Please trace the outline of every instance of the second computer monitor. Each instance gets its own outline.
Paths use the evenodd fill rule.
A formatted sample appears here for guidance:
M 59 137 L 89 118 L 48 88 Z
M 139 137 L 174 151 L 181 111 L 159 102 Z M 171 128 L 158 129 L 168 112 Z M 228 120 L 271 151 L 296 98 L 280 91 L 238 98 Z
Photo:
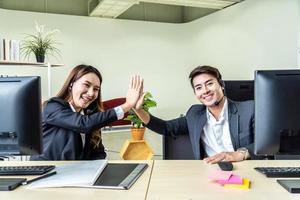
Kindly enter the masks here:
M 300 155 L 300 77 L 300 70 L 261 70 L 256 72 L 255 77 L 255 138 L 254 149 L 256 154 L 261 155 L 289 156 L 294 155 Z

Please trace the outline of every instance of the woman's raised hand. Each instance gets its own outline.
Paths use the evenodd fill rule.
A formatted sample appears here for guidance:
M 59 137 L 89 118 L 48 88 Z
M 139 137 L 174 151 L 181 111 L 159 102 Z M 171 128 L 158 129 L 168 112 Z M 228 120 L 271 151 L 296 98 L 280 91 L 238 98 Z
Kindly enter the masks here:
M 130 109 L 136 106 L 137 101 L 139 100 L 141 95 L 143 92 L 143 78 L 142 78 L 138 75 L 133 75 L 131 78 L 127 94 L 126 98 L 126 102 L 122 105 L 124 112 L 126 112 Z

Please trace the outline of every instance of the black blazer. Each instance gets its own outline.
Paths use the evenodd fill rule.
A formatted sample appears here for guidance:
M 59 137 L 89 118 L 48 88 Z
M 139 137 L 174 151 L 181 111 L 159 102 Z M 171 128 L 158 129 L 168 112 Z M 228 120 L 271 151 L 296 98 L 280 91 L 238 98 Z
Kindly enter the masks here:
M 92 131 L 100 128 L 118 119 L 114 109 L 110 109 L 104 112 L 98 112 L 87 115 L 82 115 L 76 112 L 73 112 L 68 102 L 66 102 L 60 98 L 54 97 L 49 100 L 43 110 L 42 117 L 43 145 L 43 151 L 42 155 L 36 156 L 32 156 L 30 160 L 80 160 L 103 159 L 107 156 L 104 151 L 104 147 L 101 140 L 99 148 L 94 149 L 90 141 Z M 85 133 L 85 144 L 83 148 L 82 139 L 80 133 Z
M 171 120 L 165 121 L 154 116 L 150 115 L 150 120 L 146 127 L 158 133 L 162 134 L 166 136 L 171 136 L 175 137 L 181 134 L 189 134 L 190 139 L 195 159 L 203 159 L 204 154 L 202 145 L 200 140 L 203 128 L 207 121 L 206 112 L 206 106 L 202 105 L 193 105 L 187 112 L 186 116 Z M 254 133 L 254 101 L 235 102 L 228 99 L 228 106 L 229 120 L 230 134 L 232 143 L 235 150 L 241 147 L 246 147 L 251 155 L 251 157 L 254 157 L 253 151 Z

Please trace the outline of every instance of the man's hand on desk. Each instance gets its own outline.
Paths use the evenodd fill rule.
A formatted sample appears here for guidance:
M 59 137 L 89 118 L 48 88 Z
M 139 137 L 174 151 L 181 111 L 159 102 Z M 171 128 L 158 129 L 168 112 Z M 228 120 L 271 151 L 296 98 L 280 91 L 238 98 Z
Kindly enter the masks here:
M 231 161 L 229 162 L 243 161 L 245 156 L 241 153 L 239 151 L 235 151 L 233 152 L 222 152 L 210 157 L 205 158 L 204 161 L 209 164 L 213 164 L 218 162 L 221 161 Z

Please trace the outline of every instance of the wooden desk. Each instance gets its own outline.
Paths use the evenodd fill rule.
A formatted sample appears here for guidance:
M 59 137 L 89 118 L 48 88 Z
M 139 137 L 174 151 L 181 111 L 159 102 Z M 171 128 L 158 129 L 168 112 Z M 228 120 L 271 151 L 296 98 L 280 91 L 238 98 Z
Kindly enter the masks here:
M 167 160 L 155 160 L 151 177 L 151 179 L 147 195 L 147 200 L 182 200 L 180 199 L 189 200 L 195 200 L 199 199 L 208 200 L 212 199 L 215 200 L 220 199 L 224 200 L 228 199 L 259 200 L 293 200 L 300 199 L 300 194 L 292 194 L 287 191 L 277 183 L 275 178 L 268 178 L 254 170 L 254 167 L 261 166 L 300 166 L 300 161 L 268 161 L 264 160 L 260 161 L 245 161 L 233 164 L 235 168 L 234 172 L 243 177 L 251 179 L 251 186 L 249 190 L 236 189 L 230 188 L 225 188 L 216 183 L 215 183 L 208 179 L 208 175 L 210 171 L 220 169 L 216 164 L 212 165 L 207 164 L 202 161 L 186 160 Z
M 245 178 L 251 179 L 251 186 L 249 190 L 233 189 L 223 187 L 218 184 L 213 182 L 208 179 L 209 172 L 213 170 L 219 169 L 217 165 L 212 165 L 206 164 L 202 161 L 186 160 L 157 160 L 153 161 L 141 161 L 149 164 L 148 168 L 132 187 L 128 190 L 113 190 L 101 189 L 79 188 L 60 188 L 38 189 L 26 189 L 23 185 L 13 191 L 0 191 L 0 200 L 4 199 L 15 200 L 28 199 L 32 200 L 65 199 L 75 200 L 112 199 L 128 199 L 132 200 L 136 199 L 141 200 L 145 199 L 150 200 L 182 200 L 196 200 L 201 199 L 205 200 L 216 199 L 222 199 L 264 200 L 293 200 L 300 199 L 300 194 L 292 194 L 287 191 L 277 183 L 275 178 L 267 178 L 262 174 L 255 171 L 253 167 L 262 166 L 300 166 L 300 161 L 246 161 L 238 163 L 234 163 L 235 168 L 234 172 Z M 20 162 L 9 161 L 11 162 L 2 161 L 0 165 L 15 165 L 52 164 L 59 165 L 67 162 L 30 162 L 26 161 Z M 108 161 L 111 162 L 135 162 L 133 161 Z
M 147 169 L 137 181 L 133 185 L 129 190 L 115 190 L 101 189 L 79 188 L 60 188 L 38 189 L 27 189 L 23 186 L 18 187 L 13 191 L 0 191 L 0 199 L 3 200 L 52 200 L 91 200 L 96 199 L 94 200 L 127 199 L 133 200 L 136 199 L 141 200 L 145 198 L 150 177 L 151 172 L 153 164 L 153 161 L 135 161 L 141 163 L 148 163 L 149 165 Z M 54 162 L 25 161 L 21 162 L 7 161 L 9 162 L 4 161 L 0 163 L 1 166 L 10 165 L 22 165 L 51 164 L 58 165 L 66 163 L 66 161 Z M 121 162 L 136 162 L 134 161 L 109 161 L 110 163 Z

